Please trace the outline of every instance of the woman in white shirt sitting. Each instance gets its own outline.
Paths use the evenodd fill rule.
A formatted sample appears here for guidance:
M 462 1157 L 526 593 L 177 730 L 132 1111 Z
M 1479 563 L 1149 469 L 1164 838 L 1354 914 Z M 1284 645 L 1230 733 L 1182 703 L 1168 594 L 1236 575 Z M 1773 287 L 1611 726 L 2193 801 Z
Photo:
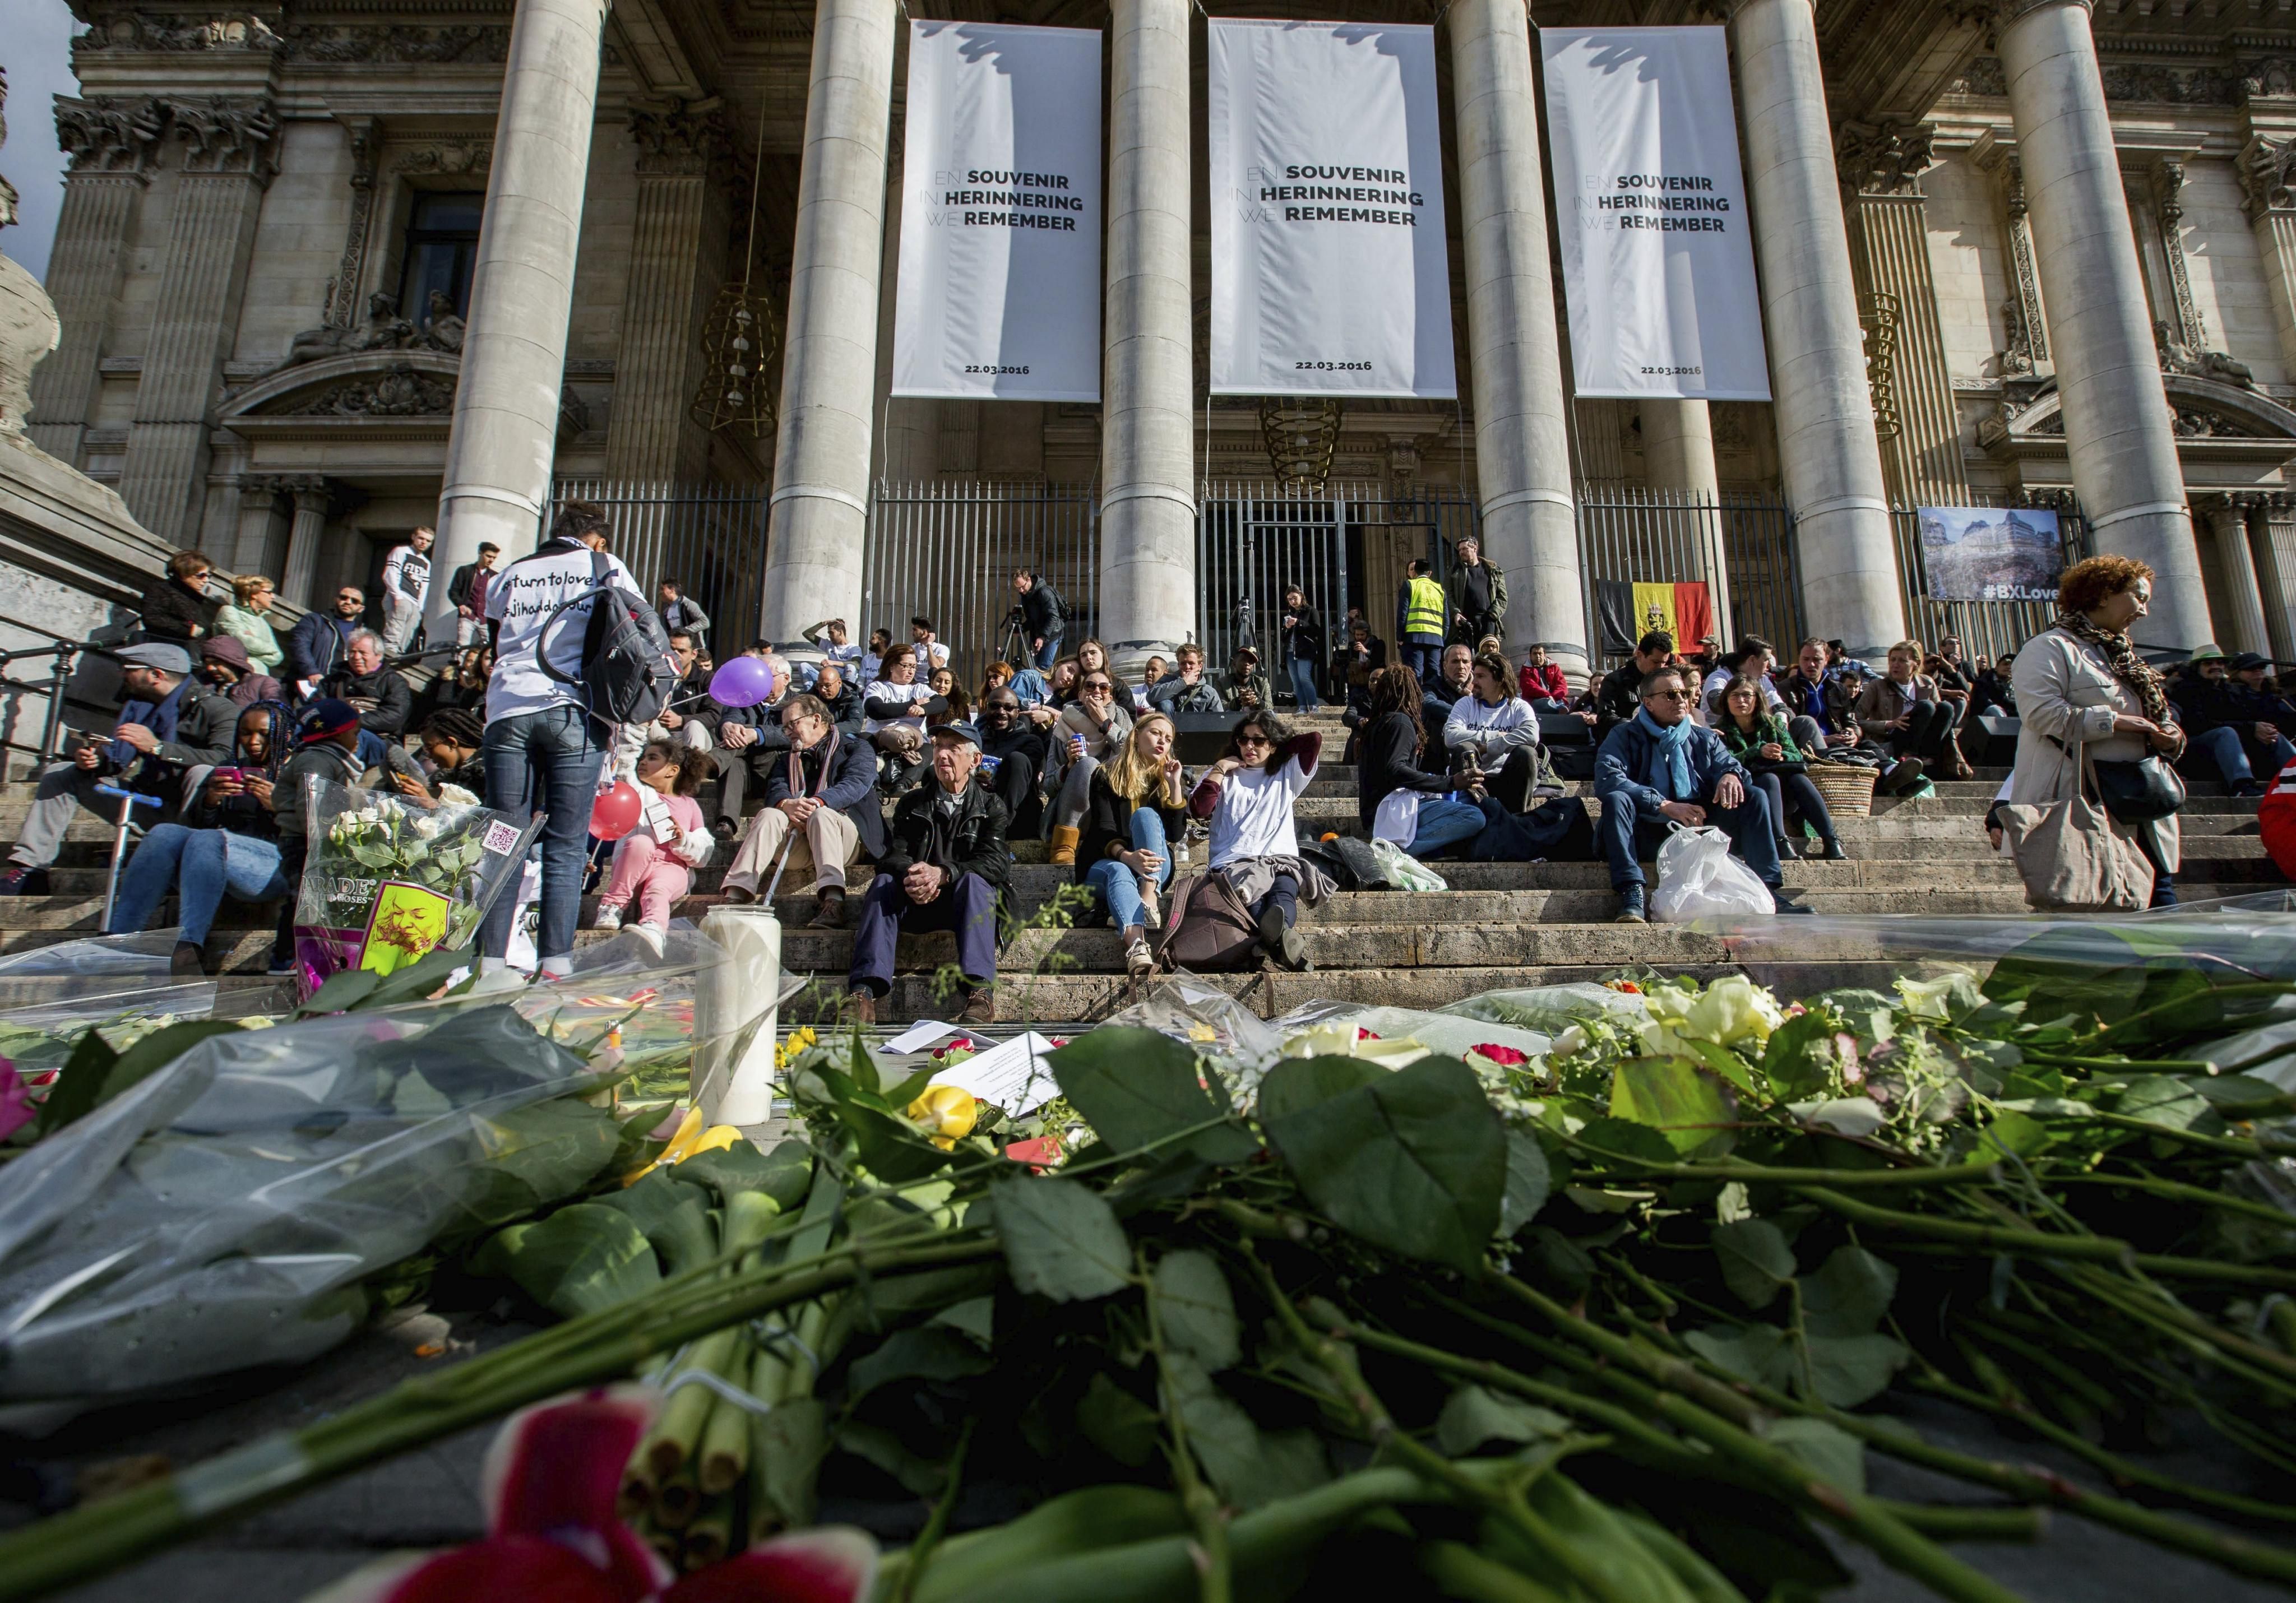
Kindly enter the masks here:
M 1238 898 L 1252 908 L 1267 955 L 1296 971 L 1311 967 L 1295 922 L 1301 899 L 1314 906 L 1336 888 L 1325 875 L 1300 858 L 1294 820 L 1294 805 L 1314 779 L 1320 751 L 1320 734 L 1292 734 L 1275 715 L 1263 709 L 1248 713 L 1234 728 L 1229 751 L 1209 769 L 1189 799 L 1193 815 L 1210 821 L 1210 868 L 1225 875 Z
M 905 728 L 913 732 L 918 742 L 923 740 L 930 719 L 937 714 L 939 699 L 930 686 L 917 679 L 915 651 L 908 646 L 893 646 L 885 651 L 881 678 L 868 683 L 863 692 L 864 733 L 873 737 L 890 729 Z M 888 748 L 888 741 L 875 741 L 882 750 Z
M 1491 795 L 1511 812 L 1525 812 L 1537 781 L 1540 731 L 1537 711 L 1518 695 L 1504 654 L 1495 651 L 1476 657 L 1472 669 L 1470 691 L 1454 703 L 1442 728 L 1442 740 L 1453 766 L 1461 766 L 1471 755 Z

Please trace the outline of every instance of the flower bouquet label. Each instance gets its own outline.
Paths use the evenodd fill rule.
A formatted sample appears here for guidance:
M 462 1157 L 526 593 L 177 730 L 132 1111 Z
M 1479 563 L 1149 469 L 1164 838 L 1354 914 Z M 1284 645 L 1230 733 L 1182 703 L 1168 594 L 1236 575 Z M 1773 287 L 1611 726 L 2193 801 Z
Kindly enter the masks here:
M 484 806 L 443 801 L 427 807 L 412 798 L 314 780 L 307 795 L 309 848 L 296 904 L 296 970 L 299 985 L 307 996 L 334 972 L 357 967 L 389 973 L 438 946 L 458 947 L 472 938 L 490 906 L 517 871 L 540 821 L 521 824 Z
M 448 898 L 433 890 L 403 881 L 388 881 L 381 887 L 365 932 L 358 967 L 385 975 L 413 962 L 437 946 L 447 933 L 451 906 Z

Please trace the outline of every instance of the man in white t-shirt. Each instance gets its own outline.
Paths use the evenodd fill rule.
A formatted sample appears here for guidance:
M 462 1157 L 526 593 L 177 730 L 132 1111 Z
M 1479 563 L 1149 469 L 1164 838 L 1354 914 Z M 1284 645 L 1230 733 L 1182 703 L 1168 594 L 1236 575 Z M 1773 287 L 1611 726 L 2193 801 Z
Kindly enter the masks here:
M 1321 737 L 1314 732 L 1288 737 L 1270 714 L 1249 714 L 1234 729 L 1231 751 L 1208 770 L 1189 799 L 1192 814 L 1210 821 L 1210 867 L 1225 872 L 1236 894 L 1251 905 L 1267 953 L 1294 970 L 1308 967 L 1305 945 L 1295 928 L 1299 898 L 1311 870 L 1300 860 L 1293 806 L 1315 778 Z
M 382 636 L 387 652 L 396 655 L 408 650 L 422 622 L 430 575 L 430 551 L 436 538 L 433 529 L 421 527 L 411 533 L 406 543 L 388 552 L 381 572 L 386 623 Z
M 911 619 L 912 638 L 918 665 L 918 679 L 929 680 L 932 670 L 949 666 L 950 651 L 948 645 L 938 641 L 934 626 L 928 617 L 918 616 Z
M 557 670 L 578 680 L 593 597 L 571 607 L 545 634 L 545 626 L 562 604 L 593 593 L 599 582 L 594 571 L 611 526 L 603 511 L 591 503 L 568 501 L 556 515 L 549 538 L 532 554 L 510 563 L 488 585 L 485 608 L 497 658 L 488 691 L 485 746 L 488 806 L 522 822 L 538 810 L 549 816 L 542 836 L 541 913 L 536 949 L 545 976 L 570 971 L 592 811 L 603 760 L 616 732 L 595 723 L 570 686 L 551 679 L 542 669 L 542 652 Z M 480 932 L 486 964 L 499 968 L 506 951 L 515 911 L 514 897 L 498 898 Z M 605 555 L 603 580 L 615 598 L 644 606 L 644 593 L 621 561 Z

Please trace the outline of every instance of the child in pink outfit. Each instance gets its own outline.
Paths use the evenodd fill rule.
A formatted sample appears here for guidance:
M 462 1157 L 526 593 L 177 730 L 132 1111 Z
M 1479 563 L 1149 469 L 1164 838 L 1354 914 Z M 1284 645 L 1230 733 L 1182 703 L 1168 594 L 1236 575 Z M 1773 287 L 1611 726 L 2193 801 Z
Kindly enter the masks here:
M 691 889 L 693 870 L 706 863 L 715 845 L 699 805 L 693 798 L 715 767 L 708 753 L 659 741 L 649 744 L 638 759 L 635 777 L 642 792 L 648 792 L 646 813 L 636 828 L 617 843 L 609 881 L 600 898 L 594 928 L 619 929 L 623 912 L 635 897 L 640 908 L 640 925 L 657 939 L 666 931 L 672 906 Z

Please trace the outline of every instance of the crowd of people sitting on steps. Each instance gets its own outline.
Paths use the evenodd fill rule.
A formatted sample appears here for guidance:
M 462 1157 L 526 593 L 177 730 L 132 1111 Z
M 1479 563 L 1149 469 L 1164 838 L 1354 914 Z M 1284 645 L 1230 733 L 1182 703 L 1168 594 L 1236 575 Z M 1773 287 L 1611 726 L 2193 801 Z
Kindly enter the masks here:
M 120 880 L 111 929 L 141 929 L 171 893 L 179 904 L 178 969 L 194 970 L 222 901 L 291 901 L 305 855 L 302 789 L 308 775 L 386 789 L 422 806 L 468 797 L 522 818 L 545 811 L 536 948 L 544 973 L 567 970 L 586 883 L 600 887 L 594 927 L 660 933 L 701 869 L 726 851 L 725 900 L 755 902 L 775 882 L 810 897 L 810 928 L 856 928 L 848 994 L 865 1021 L 890 990 L 901 932 L 954 931 L 969 1023 L 992 1019 L 1000 905 L 1015 842 L 1040 838 L 1118 934 L 1129 975 L 1153 970 L 1181 859 L 1214 872 L 1268 962 L 1307 966 L 1298 920 L 1359 865 L 1298 830 L 1295 804 L 1316 778 L 1323 739 L 1286 719 L 1338 705 L 1364 833 L 1419 860 L 1604 862 L 1624 920 L 1648 916 L 1645 863 L 1676 825 L 1716 826 L 1785 913 L 1784 862 L 1847 855 L 1814 771 L 1828 764 L 1871 768 L 1877 793 L 1911 797 L 1972 771 L 1960 741 L 1987 713 L 2022 716 L 2014 800 L 2051 767 L 2037 740 L 2123 741 L 2249 797 L 2296 757 L 2296 713 L 2263 657 L 2203 647 L 2165 675 L 2138 659 L 2127 631 L 2149 602 L 2151 573 L 2122 558 L 2092 558 L 2064 575 L 2059 624 L 2012 656 L 1967 658 L 1958 640 L 1898 642 L 1875 666 L 1823 639 L 1800 641 L 1788 662 L 1760 637 L 1681 644 L 1653 630 L 1618 666 L 1576 686 L 1539 643 L 1506 654 L 1506 580 L 1465 541 L 1444 583 L 1414 562 L 1397 597 L 1395 656 L 1358 609 L 1326 627 L 1300 586 L 1283 594 L 1280 682 L 1246 643 L 1216 673 L 1194 643 L 1148 659 L 1128 683 L 1098 639 L 1069 640 L 1072 614 L 1037 572 L 1016 571 L 1010 650 L 970 684 L 929 617 L 910 618 L 905 642 L 832 617 L 808 628 L 801 660 L 753 641 L 780 690 L 757 707 L 718 700 L 707 616 L 672 582 L 654 591 L 679 682 L 645 725 L 602 728 L 569 688 L 581 631 L 541 632 L 557 605 L 593 589 L 647 600 L 618 559 L 603 510 L 567 503 L 538 551 L 502 568 L 492 546 L 449 578 L 456 639 L 419 691 L 409 676 L 427 583 L 429 530 L 390 553 L 385 630 L 367 628 L 365 592 L 345 585 L 280 637 L 272 580 L 240 576 L 219 607 L 208 598 L 214 566 L 198 552 L 179 553 L 143 608 L 143 639 L 113 649 L 127 699 L 110 733 L 83 737 L 46 769 L 0 881 L 0 895 L 40 895 L 77 812 L 117 819 L 119 786 L 160 801 Z M 609 854 L 587 832 L 598 788 L 619 775 L 659 793 L 664 804 Z M 1226 750 L 1191 779 L 1177 757 L 1182 724 L 1201 732 L 1213 716 Z M 2173 900 L 2174 819 L 2145 835 L 2162 894 Z M 488 963 L 503 962 L 512 910 L 505 900 L 480 931 Z M 287 967 L 289 910 L 283 909 L 274 968 Z M 1570 792 L 1588 777 L 1598 811 Z

